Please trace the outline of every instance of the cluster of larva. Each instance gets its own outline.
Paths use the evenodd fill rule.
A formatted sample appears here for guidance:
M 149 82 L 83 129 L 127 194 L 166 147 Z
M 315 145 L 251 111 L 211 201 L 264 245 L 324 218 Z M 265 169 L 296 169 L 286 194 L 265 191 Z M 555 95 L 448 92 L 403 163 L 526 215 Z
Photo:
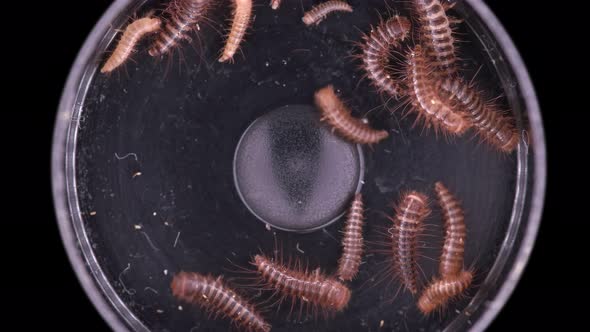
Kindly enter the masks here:
M 519 134 L 515 127 L 514 118 L 506 112 L 502 112 L 494 102 L 486 100 L 473 84 L 468 82 L 460 76 L 455 39 L 451 25 L 455 21 L 447 16 L 445 6 L 438 0 L 411 0 L 412 9 L 418 26 L 415 39 L 419 42 L 405 54 L 405 64 L 398 70 L 391 69 L 389 56 L 393 52 L 401 52 L 401 43 L 409 34 L 410 24 L 408 19 L 396 15 L 382 22 L 365 35 L 361 53 L 362 66 L 368 78 L 378 91 L 394 98 L 404 97 L 411 110 L 417 114 L 417 121 L 422 121 L 425 127 L 433 129 L 446 135 L 459 136 L 465 133 L 469 128 L 473 128 L 483 140 L 499 151 L 511 153 L 519 143 Z

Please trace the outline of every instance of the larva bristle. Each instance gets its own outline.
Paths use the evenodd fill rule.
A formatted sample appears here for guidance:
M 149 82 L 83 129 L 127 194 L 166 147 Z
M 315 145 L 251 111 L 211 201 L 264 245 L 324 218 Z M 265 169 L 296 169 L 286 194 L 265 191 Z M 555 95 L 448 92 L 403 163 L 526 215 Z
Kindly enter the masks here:
M 233 58 L 239 47 L 247 31 L 252 13 L 252 0 L 234 0 L 235 5 L 232 24 L 224 49 L 221 56 L 218 61 L 220 62 L 233 61 Z
M 418 301 L 418 308 L 424 315 L 428 315 L 436 310 L 444 308 L 449 301 L 461 295 L 471 284 L 473 277 L 471 272 L 467 271 L 462 271 L 458 276 L 453 278 L 440 280 L 433 280 L 431 284 L 423 291 Z
M 413 6 L 420 24 L 420 39 L 422 44 L 426 49 L 428 55 L 432 60 L 432 67 L 439 70 L 447 76 L 453 76 L 457 73 L 455 42 L 450 24 L 444 8 L 441 4 L 439 0 L 412 0 Z
M 391 220 L 395 223 L 389 232 L 392 237 L 392 249 L 394 269 L 398 275 L 401 281 L 403 286 L 413 294 L 417 294 L 419 286 L 417 258 L 418 254 L 417 249 L 418 239 L 424 228 L 423 221 L 431 212 L 428 206 L 428 199 L 426 195 L 416 191 L 412 191 L 402 196 L 399 203 L 395 208 L 396 212 L 395 217 Z
M 435 187 L 435 191 L 442 210 L 444 223 L 444 243 L 439 265 L 439 273 L 442 279 L 446 279 L 456 277 L 460 274 L 463 269 L 466 233 L 466 228 L 464 220 L 464 214 L 460 203 L 444 185 L 442 182 L 436 182 Z
M 362 55 L 363 67 L 372 83 L 380 92 L 384 92 L 393 97 L 398 97 L 404 94 L 404 89 L 395 78 L 389 67 L 390 55 L 392 50 L 400 46 L 400 42 L 407 38 L 411 27 L 410 21 L 407 18 L 396 15 L 383 22 L 382 22 L 367 35 L 363 35 L 364 43 L 362 46 Z
M 435 132 L 443 131 L 444 133 L 452 135 L 462 135 L 471 125 L 464 117 L 461 113 L 462 109 L 448 98 L 446 98 L 439 93 L 436 88 L 436 82 L 430 77 L 431 71 L 427 60 L 420 45 L 416 45 L 414 49 L 408 54 L 407 59 L 408 63 L 407 68 L 408 99 L 412 106 L 412 110 L 418 113 L 419 119 L 424 119 L 426 128 L 434 127 Z
M 333 312 L 342 311 L 348 304 L 351 294 L 350 290 L 343 284 L 333 278 L 328 277 L 324 275 L 317 270 L 311 273 L 305 271 L 295 270 L 281 264 L 276 263 L 264 256 L 260 255 L 256 255 L 253 263 L 256 267 L 262 280 L 271 288 L 277 290 L 283 298 L 288 297 L 293 301 L 300 300 L 302 304 L 311 304 L 315 309 L 321 309 L 325 312 Z
M 519 135 L 514 125 L 514 117 L 503 114 L 493 103 L 486 103 L 477 90 L 471 86 L 461 78 L 458 77 L 454 78 L 446 78 L 436 85 L 452 99 L 457 101 L 467 113 L 472 124 L 482 138 L 498 150 L 508 153 L 512 152 L 518 144 L 519 140 Z
M 206 276 L 196 273 L 180 272 L 173 277 L 171 284 L 172 294 L 181 301 L 199 306 L 210 313 L 228 318 L 241 330 L 255 332 L 269 332 L 271 327 L 256 310 L 253 305 L 249 303 L 230 288 L 225 285 L 221 277 Z
M 330 126 L 342 137 L 354 143 L 361 144 L 374 144 L 390 136 L 386 130 L 376 130 L 372 128 L 367 124 L 356 118 L 352 117 L 351 112 L 338 97 L 334 91 L 333 86 L 329 85 L 319 90 L 315 93 L 315 103 L 322 115 L 322 121 L 327 121 Z
M 163 28 L 158 35 L 149 52 L 150 56 L 159 56 L 167 53 L 183 39 L 190 40 L 188 33 L 197 28 L 197 24 L 205 18 L 205 15 L 210 7 L 210 0 L 172 0 L 168 5 L 164 13 L 167 19 Z
M 271 0 L 270 3 L 271 8 L 274 10 L 278 10 L 281 4 L 281 0 Z
M 101 69 L 101 73 L 109 73 L 111 72 L 125 62 L 134 50 L 135 46 L 141 39 L 145 35 L 155 32 L 160 29 L 161 23 L 159 18 L 144 17 L 136 20 L 129 24 L 126 28 L 114 51 L 105 63 Z
M 340 279 L 346 281 L 351 281 L 358 273 L 363 251 L 363 202 L 361 193 L 357 193 L 352 202 L 345 225 L 344 234 L 342 241 L 343 252 L 339 262 L 337 274 Z
M 330 0 L 321 3 L 315 6 L 310 10 L 306 12 L 302 18 L 303 23 L 308 26 L 314 24 L 318 24 L 329 14 L 333 12 L 339 11 L 344 12 L 353 12 L 353 8 L 347 3 L 343 1 L 339 0 Z

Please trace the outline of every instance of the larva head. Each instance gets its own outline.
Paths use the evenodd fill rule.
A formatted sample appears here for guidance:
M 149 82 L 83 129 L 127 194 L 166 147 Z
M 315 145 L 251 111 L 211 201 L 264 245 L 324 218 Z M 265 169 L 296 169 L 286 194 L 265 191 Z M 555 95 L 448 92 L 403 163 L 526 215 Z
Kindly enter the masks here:
M 191 273 L 183 272 L 182 271 L 173 276 L 172 280 L 171 285 L 172 294 L 177 298 L 184 301 L 190 301 L 191 296 L 190 295 L 188 284 L 194 277 Z
M 332 279 L 328 279 L 326 282 L 326 286 L 328 290 L 328 293 L 326 297 L 326 300 L 329 308 L 333 309 L 335 311 L 339 311 L 343 310 L 347 306 L 351 296 L 351 292 L 349 288 L 336 280 Z
M 396 15 L 391 18 L 387 20 L 385 26 L 387 31 L 390 36 L 395 36 L 397 40 L 401 41 L 407 38 L 409 34 L 411 28 L 411 24 L 409 20 L 405 17 Z
M 430 214 L 431 210 L 428 207 L 428 197 L 424 194 L 420 192 L 416 191 L 411 191 L 405 195 L 402 199 L 402 203 L 399 205 L 406 203 L 409 209 L 419 211 L 421 217 L 425 217 Z
M 154 18 L 148 18 L 148 23 L 145 25 L 148 27 L 148 31 L 151 32 L 153 32 L 159 29 L 161 25 L 161 20 L 158 18 L 152 17 Z

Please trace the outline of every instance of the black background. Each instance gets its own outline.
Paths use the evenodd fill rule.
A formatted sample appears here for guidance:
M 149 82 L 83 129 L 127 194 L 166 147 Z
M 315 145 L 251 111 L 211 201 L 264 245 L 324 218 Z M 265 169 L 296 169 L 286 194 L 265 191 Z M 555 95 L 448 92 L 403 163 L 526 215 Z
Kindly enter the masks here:
M 9 99 L 17 106 L 3 112 L 27 112 L 16 116 L 21 139 L 17 144 L 10 142 L 16 148 L 15 155 L 4 159 L 27 173 L 19 177 L 19 185 L 15 189 L 16 205 L 12 207 L 20 218 L 10 217 L 6 222 L 16 230 L 5 233 L 10 248 L 7 254 L 16 261 L 6 270 L 12 282 L 4 282 L 2 288 L 17 296 L 8 306 L 18 319 L 17 323 L 25 330 L 31 329 L 108 331 L 108 327 L 93 307 L 80 287 L 62 247 L 53 211 L 50 183 L 49 162 L 55 112 L 70 67 L 85 38 L 111 1 L 104 0 L 86 1 L 52 1 L 13 11 L 4 11 L 4 17 L 14 15 L 32 25 L 19 30 L 19 23 L 12 26 L 9 36 L 18 40 L 4 42 L 4 49 L 13 57 L 6 69 L 16 72 L 15 78 L 7 83 L 17 90 Z M 559 129 L 567 122 L 567 117 L 558 115 L 560 95 L 554 88 L 554 84 L 565 85 L 564 80 L 558 78 L 567 62 L 556 66 L 555 49 L 561 43 L 571 51 L 571 47 L 560 39 L 576 29 L 558 24 L 553 19 L 565 15 L 559 4 L 534 6 L 533 0 L 518 4 L 509 0 L 489 0 L 489 4 L 511 35 L 529 69 L 540 99 L 546 128 L 549 154 L 549 176 L 545 212 L 536 247 L 520 283 L 511 298 L 489 330 L 496 331 L 557 327 L 567 331 L 579 317 L 574 310 L 580 307 L 569 299 L 580 295 L 580 285 L 587 283 L 580 272 L 573 268 L 574 245 L 582 245 L 569 237 L 578 231 L 569 212 L 576 206 L 560 205 L 557 199 L 564 194 L 560 178 L 565 162 L 558 157 Z M 25 136 L 21 133 L 24 124 Z

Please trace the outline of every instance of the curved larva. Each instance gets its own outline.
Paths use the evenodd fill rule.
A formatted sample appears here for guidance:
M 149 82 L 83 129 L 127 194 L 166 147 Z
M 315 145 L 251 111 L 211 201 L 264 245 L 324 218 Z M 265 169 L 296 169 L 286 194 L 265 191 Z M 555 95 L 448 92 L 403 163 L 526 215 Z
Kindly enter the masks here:
M 426 47 L 428 54 L 433 60 L 432 64 L 433 68 L 439 69 L 447 75 L 453 75 L 457 72 L 454 40 L 449 21 L 444 9 L 439 0 L 413 0 L 413 4 L 420 24 L 420 32 L 422 44 Z
M 501 151 L 508 153 L 512 152 L 518 144 L 519 140 L 519 135 L 514 125 L 514 120 L 511 116 L 507 116 L 502 112 L 493 104 L 484 102 L 478 91 L 460 78 L 446 78 L 437 84 L 451 99 L 457 100 L 469 116 L 469 120 L 482 138 L 494 147 Z
M 269 332 L 271 327 L 256 310 L 253 305 L 249 303 L 231 289 L 225 285 L 221 277 L 206 276 L 196 273 L 180 272 L 174 276 L 171 285 L 172 292 L 174 296 L 182 301 L 200 306 L 203 309 L 215 315 L 221 315 L 230 319 L 240 330 L 256 332 Z
M 472 273 L 468 271 L 462 271 L 457 277 L 440 280 L 435 280 L 423 291 L 421 296 L 418 301 L 418 308 L 425 316 L 437 309 L 442 308 L 452 299 L 462 294 L 470 285 L 472 281 Z
M 372 83 L 380 92 L 384 90 L 389 96 L 398 97 L 403 94 L 403 89 L 388 68 L 391 49 L 399 47 L 400 42 L 407 38 L 411 27 L 411 23 L 407 18 L 396 15 L 381 23 L 368 34 L 363 36 L 365 42 L 362 46 L 362 55 L 363 67 Z
M 439 273 L 442 279 L 446 279 L 456 277 L 460 274 L 463 269 L 466 232 L 466 228 L 464 220 L 464 214 L 460 203 L 444 185 L 442 182 L 436 182 L 435 187 L 435 191 L 442 210 L 444 222 L 444 233 L 445 231 L 444 243 L 439 265 Z
M 391 220 L 395 223 L 389 231 L 392 237 L 392 249 L 394 269 L 398 275 L 404 287 L 414 294 L 418 292 L 419 280 L 418 282 L 417 247 L 418 239 L 424 227 L 423 221 L 431 212 L 428 206 L 426 195 L 415 191 L 411 191 L 403 196 L 395 209 L 397 215 Z
M 322 121 L 327 121 L 337 133 L 346 139 L 354 143 L 363 144 L 375 144 L 389 136 L 387 130 L 376 130 L 351 115 L 349 110 L 337 96 L 334 91 L 333 86 L 329 85 L 319 90 L 315 94 L 315 103 L 322 115 Z
M 302 18 L 302 21 L 308 26 L 312 24 L 318 24 L 329 14 L 336 11 L 349 12 L 353 12 L 352 7 L 347 3 L 343 1 L 337 0 L 329 0 L 331 1 L 326 1 L 315 6 L 310 10 L 306 12 Z
M 344 235 L 342 241 L 343 251 L 339 263 L 337 274 L 340 279 L 346 281 L 350 281 L 357 275 L 361 261 L 361 257 L 363 252 L 363 202 L 361 193 L 357 193 L 351 205 L 347 218 L 344 231 Z
M 234 14 L 232 26 L 226 42 L 225 47 L 219 60 L 219 62 L 232 61 L 234 56 L 237 51 L 249 25 L 252 12 L 252 0 L 234 0 L 235 4 Z
M 187 34 L 191 31 L 197 28 L 198 22 L 202 20 L 210 6 L 210 0 L 172 0 L 168 5 L 165 11 L 167 18 L 166 24 L 159 34 L 149 51 L 150 56 L 158 56 L 168 53 L 182 39 L 190 40 Z
M 265 256 L 260 255 L 256 255 L 253 262 L 264 282 L 281 293 L 283 297 L 289 297 L 293 300 L 297 299 L 329 312 L 334 312 L 343 310 L 348 304 L 351 294 L 350 290 L 346 286 L 335 279 L 326 276 L 322 274 L 317 270 L 311 273 L 307 273 L 303 271 L 293 270 L 283 265 L 273 262 Z
M 160 27 L 161 23 L 160 19 L 156 18 L 145 17 L 136 20 L 127 26 L 121 38 L 112 54 L 108 59 L 101 69 L 101 73 L 109 73 L 125 62 L 132 52 L 134 52 L 134 48 L 141 38 L 147 34 L 157 31 Z
M 279 8 L 281 4 L 281 0 L 271 0 L 270 5 L 273 10 L 275 10 L 279 9 Z
M 453 135 L 459 135 L 469 128 L 470 124 L 459 111 L 454 109 L 457 106 L 451 102 L 451 100 L 439 94 L 436 88 L 436 82 L 430 77 L 431 73 L 429 65 L 420 45 L 416 45 L 414 49 L 408 56 L 407 74 L 408 94 L 409 100 L 413 106 L 413 110 L 417 112 L 420 118 L 424 119 L 427 127 L 433 126 L 436 132 L 440 130 Z

